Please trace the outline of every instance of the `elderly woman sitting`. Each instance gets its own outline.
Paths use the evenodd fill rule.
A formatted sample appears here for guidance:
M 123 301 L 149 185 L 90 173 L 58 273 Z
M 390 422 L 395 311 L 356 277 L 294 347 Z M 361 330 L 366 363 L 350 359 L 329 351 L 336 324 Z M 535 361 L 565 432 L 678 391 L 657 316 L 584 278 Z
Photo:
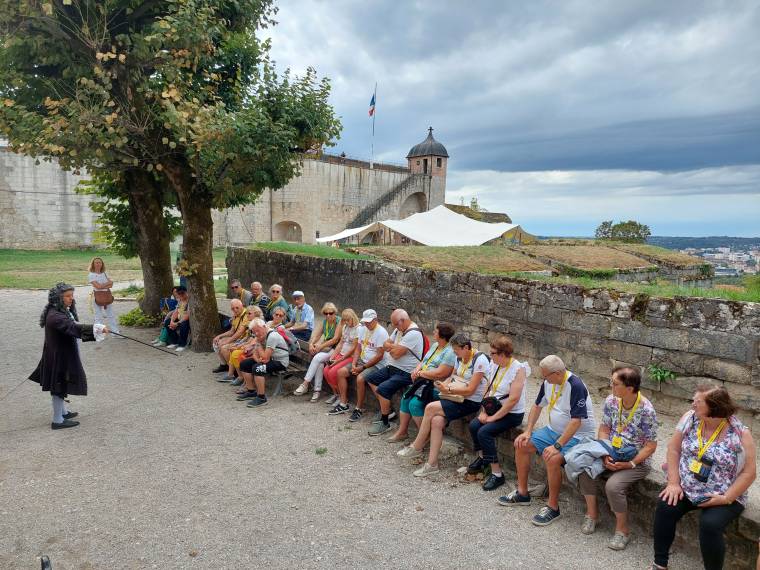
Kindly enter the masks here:
M 359 318 L 353 309 L 348 308 L 343 310 L 341 317 L 341 324 L 342 328 L 341 337 L 341 342 L 331 351 L 330 356 L 323 370 L 323 375 L 326 380 L 333 391 L 333 395 L 325 401 L 329 405 L 335 405 L 340 408 L 333 408 L 332 412 L 339 409 L 344 412 L 349 409 L 347 402 L 339 403 L 338 378 L 338 371 L 351 365 L 354 351 L 358 343 Z
M 309 343 L 309 353 L 313 356 L 303 382 L 293 393 L 298 396 L 306 394 L 309 390 L 312 381 L 314 381 L 314 392 L 310 401 L 315 403 L 319 399 L 323 381 L 323 367 L 330 357 L 330 351 L 341 339 L 342 332 L 336 306 L 329 302 L 324 304 L 321 312 L 325 318 L 313 330 Z
M 700 510 L 699 529 L 699 541 L 705 570 L 722 570 L 725 554 L 724 531 L 728 524 L 739 517 L 747 504 L 747 492 L 756 477 L 756 457 L 755 444 L 748 428 L 734 415 L 737 409 L 726 388 L 709 386 L 699 386 L 694 396 L 692 409 L 681 418 L 668 445 L 667 458 L 667 485 L 661 493 L 654 520 L 654 563 L 650 569 L 667 569 L 670 547 L 674 539 L 678 521 L 691 510 Z
M 435 382 L 441 399 L 430 403 L 425 407 L 422 421 L 417 437 L 413 443 L 397 452 L 399 456 L 411 458 L 421 455 L 429 437 L 430 449 L 427 462 L 419 469 L 414 472 L 415 476 L 422 477 L 438 472 L 438 458 L 443 439 L 443 433 L 449 422 L 474 413 L 479 410 L 487 380 L 486 374 L 490 365 L 488 357 L 483 353 L 476 352 L 473 348 L 471 340 L 464 334 L 455 334 L 449 342 L 456 356 L 455 375 L 444 381 Z
M 401 400 L 399 428 L 394 435 L 389 438 L 388 442 L 397 442 L 404 441 L 408 436 L 408 429 L 411 419 L 420 428 L 426 405 L 438 398 L 438 390 L 434 387 L 434 382 L 448 378 L 453 372 L 456 361 L 456 356 L 449 342 L 456 332 L 452 324 L 445 322 L 439 322 L 434 329 L 431 346 L 418 365 L 411 373 L 411 377 L 414 384 L 406 390 Z
M 250 323 L 247 326 L 247 332 L 245 336 L 238 340 L 233 348 L 230 352 L 229 361 L 229 369 L 228 376 L 234 377 L 231 383 L 232 386 L 239 386 L 244 383 L 240 375 L 240 362 L 251 354 L 256 341 Z M 248 315 L 250 319 L 259 318 L 263 318 L 263 311 L 257 306 L 248 306 Z M 222 378 L 217 381 L 226 382 L 226 378 Z

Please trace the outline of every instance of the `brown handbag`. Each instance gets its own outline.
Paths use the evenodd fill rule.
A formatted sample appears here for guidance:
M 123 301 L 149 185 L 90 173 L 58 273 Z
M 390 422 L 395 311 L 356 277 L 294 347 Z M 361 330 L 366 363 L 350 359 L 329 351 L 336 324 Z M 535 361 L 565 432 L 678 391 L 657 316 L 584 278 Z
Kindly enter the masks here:
M 110 290 L 101 290 L 93 289 L 94 296 L 94 300 L 97 305 L 102 307 L 106 307 L 114 302 L 114 297 Z

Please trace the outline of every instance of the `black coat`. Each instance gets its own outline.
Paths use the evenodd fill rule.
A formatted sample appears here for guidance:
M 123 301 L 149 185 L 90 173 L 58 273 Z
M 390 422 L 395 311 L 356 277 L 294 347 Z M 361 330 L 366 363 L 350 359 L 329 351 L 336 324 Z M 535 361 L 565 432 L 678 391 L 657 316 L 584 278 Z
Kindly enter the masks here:
M 35 371 L 30 375 L 29 379 L 40 384 L 43 391 L 49 391 L 53 394 L 61 396 L 70 395 L 87 395 L 87 390 L 86 376 L 80 358 L 77 343 L 78 337 L 85 341 L 94 341 L 93 325 L 83 325 L 76 322 L 67 313 L 51 308 L 47 314 L 45 325 L 45 340 L 41 359 Z

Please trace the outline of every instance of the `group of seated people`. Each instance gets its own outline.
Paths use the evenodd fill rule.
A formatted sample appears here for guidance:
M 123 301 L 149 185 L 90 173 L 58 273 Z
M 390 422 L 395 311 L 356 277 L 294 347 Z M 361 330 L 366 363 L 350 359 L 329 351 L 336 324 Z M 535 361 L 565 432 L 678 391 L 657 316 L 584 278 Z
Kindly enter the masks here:
M 484 473 L 483 489 L 490 492 L 505 484 L 496 437 L 527 422 L 513 443 L 518 487 L 496 501 L 506 507 L 532 505 L 528 482 L 533 457 L 540 456 L 547 474 L 548 500 L 531 520 L 536 526 L 548 526 L 561 516 L 559 500 L 564 473 L 569 481 L 578 483 L 587 505 L 580 532 L 593 534 L 599 520 L 596 480 L 604 480 L 604 491 L 617 523 L 607 546 L 614 550 L 624 550 L 630 540 L 627 493 L 632 484 L 648 476 L 657 444 L 658 417 L 653 405 L 640 391 L 641 377 L 638 368 L 627 366 L 614 368 L 598 426 L 595 418 L 591 395 L 585 383 L 557 355 L 547 355 L 538 365 L 542 382 L 532 405 L 528 405 L 527 383 L 532 371 L 528 363 L 516 360 L 511 339 L 499 334 L 491 340 L 488 353 L 477 351 L 470 338 L 445 322 L 437 323 L 429 338 L 402 308 L 391 312 L 391 334 L 381 325 L 374 309 L 363 310 L 361 319 L 350 307 L 339 313 L 334 303 L 325 303 L 318 325 L 302 291 L 293 292 L 293 306 L 282 305 L 282 286 L 274 285 L 263 309 L 261 285 L 244 306 L 245 295 L 232 300 L 233 326 L 214 340 L 221 362 L 214 372 L 226 373 L 221 379 L 239 386 L 237 397 L 255 408 L 266 403 L 265 376 L 288 368 L 289 337 L 308 329 L 309 366 L 301 385 L 293 393 L 300 397 L 312 391 L 311 402 L 319 401 L 325 378 L 332 394 L 326 401 L 331 407 L 328 415 L 350 414 L 348 421 L 355 422 L 363 418 L 367 385 L 378 401 L 379 411 L 368 428 L 370 437 L 391 432 L 393 419 L 399 423 L 389 442 L 407 442 L 411 421 L 418 427 L 415 439 L 397 451 L 398 456 L 411 459 L 423 456 L 428 447 L 426 460 L 412 475 L 422 477 L 437 473 L 444 432 L 450 422 L 467 417 L 476 457 L 466 470 L 471 474 Z M 679 518 L 693 510 L 700 510 L 699 539 L 705 569 L 722 569 L 725 555 L 724 533 L 728 524 L 739 517 L 747 502 L 747 493 L 756 476 L 755 446 L 750 431 L 735 414 L 737 409 L 725 387 L 698 386 L 691 407 L 681 418 L 669 442 L 664 469 L 668 477 L 654 516 L 654 561 L 649 569 L 666 569 Z M 351 411 L 348 388 L 351 377 L 356 379 L 356 400 Z M 401 394 L 398 414 L 393 408 L 394 395 Z M 539 419 L 546 410 L 546 425 L 539 427 Z
M 180 285 L 172 288 L 171 297 L 162 300 L 161 307 L 164 316 L 159 337 L 154 340 L 152 344 L 158 347 L 164 347 L 180 352 L 184 351 L 187 347 L 190 334 L 190 327 L 189 296 L 185 286 Z

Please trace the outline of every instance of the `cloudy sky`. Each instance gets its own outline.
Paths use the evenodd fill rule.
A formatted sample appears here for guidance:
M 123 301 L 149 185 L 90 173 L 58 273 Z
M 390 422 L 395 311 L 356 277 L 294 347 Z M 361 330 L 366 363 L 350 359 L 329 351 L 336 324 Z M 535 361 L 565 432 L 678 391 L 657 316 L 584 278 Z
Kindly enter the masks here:
M 361 158 L 369 158 L 371 125 L 367 112 L 374 84 L 378 82 L 375 160 L 402 163 L 410 147 L 424 139 L 428 125 L 450 153 L 447 201 L 456 203 L 475 196 L 486 209 L 506 212 L 529 231 L 543 235 L 590 235 L 603 219 L 635 219 L 650 226 L 654 235 L 760 235 L 760 1 L 639 0 L 618 1 L 501 1 L 280 0 L 279 24 L 272 30 L 273 54 L 279 68 L 301 72 L 310 65 L 333 80 L 332 102 L 345 127 L 334 151 Z

